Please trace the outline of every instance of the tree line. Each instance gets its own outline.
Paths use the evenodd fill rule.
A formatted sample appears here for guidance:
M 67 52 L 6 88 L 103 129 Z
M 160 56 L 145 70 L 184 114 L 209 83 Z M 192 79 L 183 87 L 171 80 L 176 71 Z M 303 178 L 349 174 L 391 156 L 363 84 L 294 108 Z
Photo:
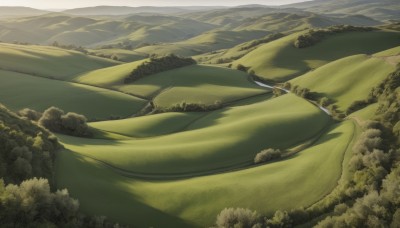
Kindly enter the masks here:
M 143 77 L 151 75 L 170 70 L 196 64 L 196 61 L 191 58 L 180 57 L 173 54 L 164 56 L 160 56 L 152 55 L 149 61 L 145 61 L 133 70 L 128 77 L 124 79 L 124 83 L 130 83 Z
M 310 29 L 307 33 L 300 35 L 296 38 L 294 42 L 294 46 L 297 48 L 306 48 L 314 45 L 319 42 L 323 40 L 326 36 L 340 33 L 349 32 L 354 32 L 358 31 L 363 32 L 371 31 L 375 30 L 375 28 L 369 27 L 359 27 L 348 25 L 340 25 L 336 26 L 332 26 L 324 29 Z

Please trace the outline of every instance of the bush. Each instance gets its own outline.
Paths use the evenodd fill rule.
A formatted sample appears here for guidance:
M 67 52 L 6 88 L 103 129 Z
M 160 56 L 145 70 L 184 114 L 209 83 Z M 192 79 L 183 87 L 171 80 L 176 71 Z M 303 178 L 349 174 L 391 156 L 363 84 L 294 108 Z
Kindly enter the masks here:
M 259 227 L 261 224 L 261 220 L 259 215 L 256 211 L 252 211 L 248 209 L 238 208 L 225 208 L 225 209 L 221 211 L 219 215 L 217 216 L 216 223 L 217 227 L 226 228 L 232 228 L 236 227 L 245 228 L 251 228 L 258 225 Z
M 240 64 L 239 63 L 236 67 L 236 69 L 240 71 L 247 72 L 249 68 L 250 67 L 245 67 L 244 65 Z
M 64 111 L 60 109 L 55 107 L 51 107 L 44 112 L 42 116 L 39 120 L 39 124 L 49 130 L 55 132 L 62 133 L 75 136 L 90 137 L 92 134 L 87 123 L 87 118 L 82 115 L 70 112 L 64 115 Z
M 254 163 L 257 164 L 267 162 L 272 160 L 281 158 L 281 152 L 278 148 L 277 150 L 273 149 L 266 149 L 257 154 L 254 159 Z
M 196 61 L 191 58 L 187 58 L 179 57 L 173 54 L 168 55 L 160 57 L 156 56 L 151 56 L 149 61 L 144 62 L 131 72 L 131 73 L 126 79 L 125 77 L 124 83 L 130 83 L 143 77 L 158 73 L 169 70 L 191 65 L 196 64 Z
M 38 121 L 42 115 L 43 114 L 32 109 L 26 108 L 24 109 L 23 109 L 17 112 L 18 115 L 22 117 L 24 117 L 30 120 L 34 121 Z
M 214 104 L 210 104 L 206 105 L 207 104 L 189 103 L 184 102 L 168 107 L 155 107 L 154 113 L 174 112 L 200 112 L 213 111 L 219 109 L 223 107 L 221 102 L 217 100 Z

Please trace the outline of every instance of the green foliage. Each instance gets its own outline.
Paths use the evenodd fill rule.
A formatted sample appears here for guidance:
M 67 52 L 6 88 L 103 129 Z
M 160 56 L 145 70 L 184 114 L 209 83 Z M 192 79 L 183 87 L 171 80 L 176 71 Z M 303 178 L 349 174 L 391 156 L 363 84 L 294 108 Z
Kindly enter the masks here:
M 24 117 L 30 120 L 34 121 L 38 121 L 42 115 L 43 114 L 32 109 L 26 108 L 23 109 L 17 112 L 18 115 L 22 117 Z
M 222 108 L 223 106 L 221 102 L 217 101 L 213 104 L 206 104 L 192 103 L 188 103 L 184 102 L 165 108 L 156 106 L 153 112 L 155 113 L 174 112 L 205 112 L 217 110 Z
M 256 211 L 252 211 L 248 209 L 238 208 L 225 208 L 225 209 L 221 211 L 216 220 L 216 224 L 218 228 L 248 228 L 257 227 L 261 226 L 261 221 L 260 216 Z
M 48 132 L 31 123 L 29 120 L 23 120 L 0 105 L 0 178 L 4 179 L 6 183 L 19 183 L 24 180 L 34 177 L 43 177 L 52 181 L 54 173 L 53 171 L 55 152 L 60 146 L 56 137 L 52 135 Z
M 257 164 L 266 162 L 281 158 L 281 151 L 278 149 L 266 149 L 257 154 L 254 159 L 254 163 Z
M 87 120 L 85 116 L 70 112 L 64 114 L 64 111 L 58 108 L 54 107 L 50 107 L 49 109 L 45 110 L 38 122 L 40 125 L 46 128 L 51 131 L 75 136 L 88 137 L 93 136 L 87 124 Z
M 129 76 L 125 78 L 124 83 L 130 83 L 143 77 L 174 69 L 196 64 L 196 61 L 191 58 L 187 58 L 179 57 L 173 54 L 168 55 L 160 57 L 155 56 L 151 56 L 150 60 L 143 63 L 133 70 Z
M 374 28 L 368 27 L 358 27 L 347 25 L 341 25 L 339 26 L 334 26 L 323 29 L 314 30 L 312 29 L 306 33 L 299 36 L 297 38 L 294 42 L 294 46 L 297 48 L 304 48 L 309 47 L 319 42 L 327 36 L 329 35 L 347 32 L 354 32 L 358 31 L 365 32 L 374 30 Z

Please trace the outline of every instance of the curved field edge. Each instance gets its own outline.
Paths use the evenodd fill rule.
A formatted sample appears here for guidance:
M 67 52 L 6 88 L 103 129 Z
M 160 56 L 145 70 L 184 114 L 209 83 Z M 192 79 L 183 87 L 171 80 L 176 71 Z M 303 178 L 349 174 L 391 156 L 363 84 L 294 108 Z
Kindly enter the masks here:
M 314 146 L 307 149 L 289 159 L 254 168 L 223 174 L 172 181 L 151 181 L 132 179 L 119 175 L 108 168 L 92 159 L 83 156 L 78 153 L 67 151 L 60 152 L 56 164 L 56 174 L 57 184 L 59 188 L 67 187 L 72 196 L 79 199 L 84 212 L 91 214 L 103 214 L 113 220 L 142 227 L 154 226 L 159 227 L 165 226 L 174 227 L 202 227 L 212 225 L 216 214 L 226 207 L 248 207 L 268 215 L 279 209 L 288 209 L 311 205 L 332 191 L 335 187 L 339 178 L 342 174 L 342 167 L 343 157 L 349 142 L 353 139 L 354 125 L 350 120 L 332 126 L 329 132 L 316 142 Z M 148 220 L 152 217 L 158 220 Z
M 71 111 L 86 115 L 90 119 L 98 118 L 105 119 L 115 115 L 122 117 L 130 116 L 134 114 L 146 105 L 147 101 L 120 92 L 74 83 L 57 80 L 53 80 L 36 76 L 13 72 L 0 70 L 0 102 L 4 104 L 14 111 L 17 111 L 24 108 L 31 108 L 39 111 L 43 111 L 52 106 L 56 106 L 67 111 Z
M 210 113 L 204 117 L 192 122 L 185 131 L 156 137 L 127 140 L 111 140 L 87 139 L 64 136 L 59 136 L 66 148 L 105 162 L 113 166 L 133 173 L 146 174 L 167 174 L 171 175 L 187 173 L 195 173 L 227 167 L 241 166 L 252 163 L 255 155 L 264 148 L 274 148 L 287 149 L 302 143 L 320 134 L 321 130 L 331 123 L 330 117 L 308 102 L 292 94 L 287 95 L 250 105 L 222 109 Z M 152 117 L 141 117 L 143 122 L 154 119 Z M 168 124 L 159 126 L 159 128 L 168 128 Z

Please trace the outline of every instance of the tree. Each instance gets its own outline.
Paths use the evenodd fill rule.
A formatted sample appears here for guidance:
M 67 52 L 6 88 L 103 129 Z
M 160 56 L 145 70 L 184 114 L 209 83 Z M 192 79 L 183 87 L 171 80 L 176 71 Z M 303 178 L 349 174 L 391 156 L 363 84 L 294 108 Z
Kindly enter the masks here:
M 254 226 L 261 223 L 260 216 L 256 211 L 252 211 L 248 209 L 238 208 L 225 208 L 225 209 L 221 211 L 219 215 L 217 216 L 216 223 L 217 227 L 226 228 L 232 228 L 236 227 L 243 228 L 251 228 Z
M 27 108 L 20 110 L 17 114 L 22 117 L 24 117 L 30 120 L 34 121 L 38 121 L 42 115 L 41 113 L 34 110 L 32 109 Z
M 254 159 L 254 163 L 257 164 L 269 161 L 276 159 L 279 159 L 281 156 L 281 151 L 278 149 L 266 149 L 257 154 Z

